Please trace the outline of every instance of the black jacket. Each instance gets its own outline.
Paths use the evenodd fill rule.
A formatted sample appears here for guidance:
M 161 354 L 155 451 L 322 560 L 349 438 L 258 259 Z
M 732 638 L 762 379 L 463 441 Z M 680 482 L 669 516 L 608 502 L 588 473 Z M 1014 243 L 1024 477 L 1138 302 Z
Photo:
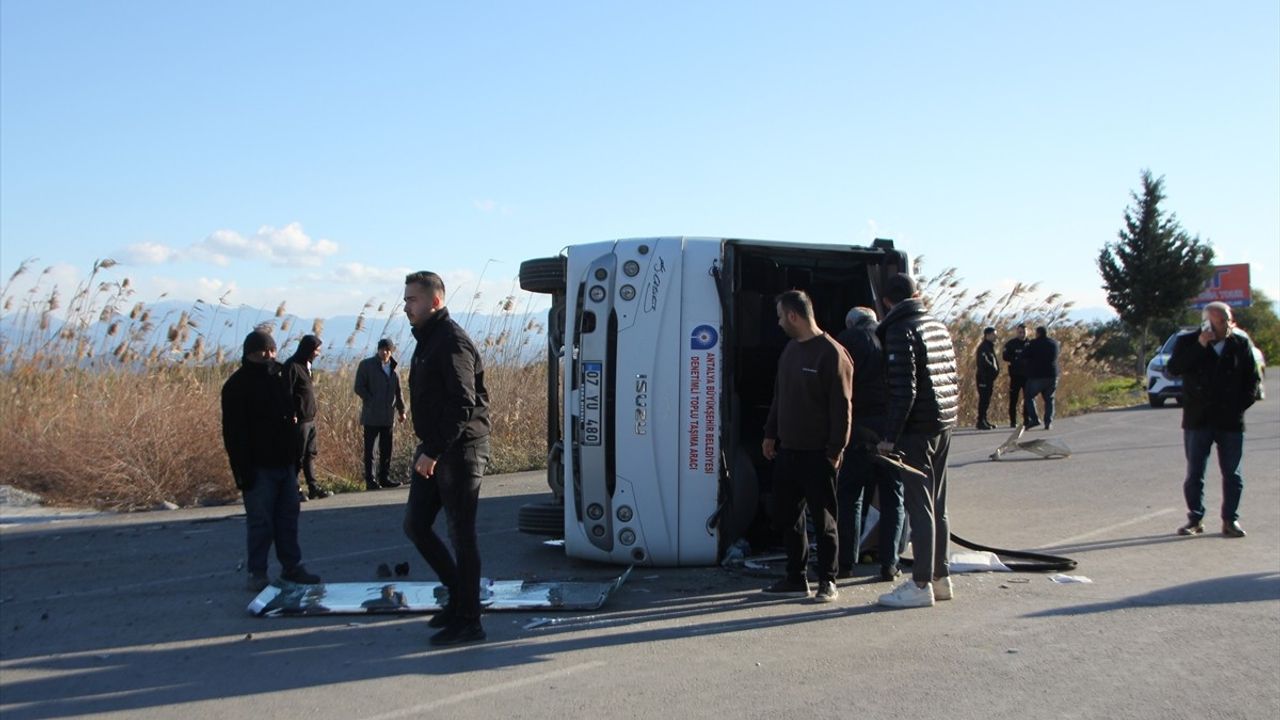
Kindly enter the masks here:
M 848 352 L 854 365 L 854 386 L 852 412 L 852 424 L 857 427 L 860 421 L 866 421 L 883 417 L 886 411 L 887 387 L 885 381 L 884 359 L 879 339 L 876 334 L 877 323 L 869 317 L 860 316 L 853 326 L 845 329 L 837 336 L 837 340 Z
M 959 391 L 956 374 L 956 359 L 949 331 L 943 324 L 928 314 L 919 299 L 907 299 L 893 307 L 876 329 L 885 353 L 888 388 L 888 419 L 884 440 L 894 442 L 902 434 L 936 434 L 954 426 L 957 420 Z
M 1028 341 L 1023 338 L 1019 338 L 1015 337 L 1004 344 L 1002 355 L 1002 359 L 1006 362 L 1008 369 L 1008 375 L 1013 376 L 1026 377 L 1026 370 L 1025 361 L 1023 355 Z
M 1026 375 L 1029 379 L 1057 378 L 1059 373 L 1058 360 L 1060 348 L 1058 341 L 1048 337 L 1041 338 L 1037 337 L 1027 343 L 1022 358 L 1025 363 Z
M 307 365 L 319 344 L 309 335 L 302 338 L 296 351 L 285 363 L 286 372 L 299 422 L 309 422 L 315 420 L 317 413 L 317 404 L 313 384 L 312 373 Z
M 405 409 L 397 367 L 397 361 L 392 357 L 389 362 L 391 375 L 384 373 L 380 359 L 375 355 L 360 362 L 356 371 L 354 383 L 354 393 L 363 400 L 360 421 L 363 426 L 389 427 L 394 425 L 396 413 Z
M 485 438 L 490 434 L 489 401 L 484 382 L 483 362 L 476 348 L 463 329 L 449 317 L 448 308 L 442 308 L 433 315 L 424 326 L 412 328 L 417 343 L 412 357 L 409 380 L 413 428 L 420 442 L 419 450 L 429 457 L 438 459 L 447 451 Z
M 1187 429 L 1210 429 L 1243 433 L 1245 411 L 1255 402 L 1261 377 L 1250 339 L 1238 330 L 1233 332 L 1224 340 L 1221 356 L 1211 346 L 1203 347 L 1198 343 L 1198 331 L 1178 336 L 1165 372 L 1182 378 L 1183 406 L 1182 428 Z
M 989 385 L 994 383 L 999 374 L 999 362 L 995 354 L 994 341 L 984 340 L 979 344 L 976 355 L 976 377 L 978 385 Z
M 282 365 L 276 362 L 258 363 L 245 361 L 224 384 L 221 392 L 222 428 L 225 449 L 238 487 L 244 490 L 252 467 L 283 467 L 296 463 L 300 450 L 300 435 L 294 419 L 294 410 Z

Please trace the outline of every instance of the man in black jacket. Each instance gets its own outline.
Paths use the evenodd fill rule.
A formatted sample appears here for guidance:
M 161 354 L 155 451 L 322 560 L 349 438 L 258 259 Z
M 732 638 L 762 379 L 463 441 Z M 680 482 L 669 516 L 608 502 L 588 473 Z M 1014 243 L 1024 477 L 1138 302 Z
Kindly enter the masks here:
M 978 394 L 978 415 L 977 428 L 981 430 L 992 430 L 996 426 L 988 421 L 988 413 L 995 382 L 999 373 L 999 363 L 996 356 L 994 345 L 996 338 L 996 328 L 988 326 L 984 329 L 982 342 L 979 344 L 976 355 L 976 382 Z
M 481 479 L 490 458 L 488 399 L 481 356 L 463 329 L 453 320 L 444 304 L 445 290 L 443 280 L 435 273 L 420 271 L 406 276 L 403 306 L 417 343 L 412 357 L 409 380 L 413 428 L 420 443 L 416 450 L 404 524 L 405 532 L 448 590 L 448 602 L 427 624 L 441 630 L 430 638 L 433 645 L 453 645 L 486 639 L 480 618 L 480 558 L 475 527 Z M 445 513 L 454 555 L 431 528 L 441 508 Z
M 318 408 L 313 386 L 312 363 L 320 354 L 322 342 L 317 336 L 308 334 L 302 337 L 295 352 L 285 363 L 286 375 L 290 385 L 302 441 L 298 463 L 308 489 L 306 495 L 300 495 L 300 500 L 327 498 L 333 493 L 319 486 L 314 471 L 314 460 L 317 454 L 317 435 L 316 420 Z
M 354 392 L 362 400 L 361 421 L 364 431 L 363 460 L 365 485 L 367 490 L 396 487 L 402 484 L 389 477 L 393 443 L 393 425 L 396 420 L 403 421 L 406 416 L 394 352 L 396 344 L 389 338 L 381 338 L 378 343 L 376 355 L 360 361 L 355 374 Z M 375 480 L 373 460 L 373 450 L 376 442 L 379 449 L 378 471 Z
M 925 477 L 900 471 L 914 557 L 912 576 L 891 593 L 880 596 L 879 604 L 890 607 L 926 607 L 952 598 L 953 590 L 949 574 L 949 525 L 946 508 L 947 466 L 952 429 L 957 421 L 959 392 L 953 343 L 946 327 L 927 312 L 909 275 L 899 273 L 888 281 L 883 300 L 888 311 L 877 331 L 885 353 L 888 386 L 887 421 L 884 436 L 877 449 L 883 453 L 900 452 L 904 463 L 920 471 Z
M 1006 363 L 1009 380 L 1009 404 L 1008 409 L 1011 429 L 1018 427 L 1018 412 L 1020 405 L 1020 396 L 1025 387 L 1027 378 L 1025 364 L 1022 356 L 1027 343 L 1025 323 L 1019 323 L 1015 328 L 1016 336 L 1005 343 L 1002 354 L 1002 358 Z
M 1203 534 L 1204 500 L 1204 480 L 1210 450 L 1216 444 L 1219 467 L 1223 477 L 1222 532 L 1226 537 L 1241 538 L 1246 534 L 1237 520 L 1244 482 L 1241 471 L 1246 411 L 1256 401 L 1261 377 L 1250 339 L 1235 327 L 1230 306 L 1216 301 L 1205 307 L 1204 314 L 1205 324 L 1199 333 L 1186 333 L 1177 338 L 1166 370 L 1169 374 L 1182 377 L 1184 447 L 1187 467 L 1183 490 L 1188 510 L 1188 523 L 1177 530 L 1182 536 Z
M 295 413 L 283 367 L 275 361 L 276 345 L 271 335 L 263 330 L 254 330 L 244 340 L 242 364 L 224 384 L 221 393 L 222 427 L 224 444 L 237 488 L 241 490 L 246 513 L 248 588 L 258 593 L 268 585 L 268 555 L 273 542 L 282 568 L 281 580 L 314 585 L 322 580 L 304 569 L 298 540 L 299 498 L 295 466 L 298 456 L 299 439 Z
M 864 508 L 870 505 L 872 493 L 878 490 L 880 499 L 877 550 L 881 581 L 892 581 L 898 574 L 898 547 L 903 525 L 902 486 L 896 474 L 872 461 L 871 457 L 884 432 L 887 389 L 884 370 L 884 359 L 879 339 L 876 335 L 877 324 L 874 309 L 855 306 L 846 315 L 846 328 L 836 339 L 848 351 L 853 363 L 853 396 L 851 437 L 838 478 L 838 495 L 839 577 L 849 577 L 861 554 Z
M 1026 345 L 1022 358 L 1025 364 L 1027 375 L 1024 408 L 1024 424 L 1026 428 L 1034 428 L 1041 424 L 1035 406 L 1035 399 L 1039 396 L 1043 396 L 1045 430 L 1050 430 L 1054 417 L 1056 388 L 1059 372 L 1058 360 L 1060 349 L 1058 341 L 1047 336 L 1047 327 L 1040 326 L 1035 329 L 1036 337 Z

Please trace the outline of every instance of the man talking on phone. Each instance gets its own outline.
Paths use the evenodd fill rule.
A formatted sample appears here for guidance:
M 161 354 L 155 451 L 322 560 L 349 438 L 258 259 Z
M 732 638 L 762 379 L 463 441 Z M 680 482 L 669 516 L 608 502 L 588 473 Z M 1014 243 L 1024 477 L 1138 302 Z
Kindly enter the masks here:
M 1188 522 L 1177 530 L 1179 535 L 1190 536 L 1204 533 L 1204 482 L 1210 450 L 1215 444 L 1223 483 L 1223 497 L 1221 509 L 1222 535 L 1232 538 L 1243 538 L 1246 534 L 1238 521 L 1238 511 L 1243 489 L 1242 465 L 1245 411 L 1256 401 L 1261 379 L 1250 338 L 1234 324 L 1231 307 L 1225 303 L 1213 302 L 1204 307 L 1201 331 L 1177 336 L 1166 371 L 1171 376 L 1181 376 L 1183 391 L 1183 427 L 1186 473 L 1183 489 L 1188 511 Z

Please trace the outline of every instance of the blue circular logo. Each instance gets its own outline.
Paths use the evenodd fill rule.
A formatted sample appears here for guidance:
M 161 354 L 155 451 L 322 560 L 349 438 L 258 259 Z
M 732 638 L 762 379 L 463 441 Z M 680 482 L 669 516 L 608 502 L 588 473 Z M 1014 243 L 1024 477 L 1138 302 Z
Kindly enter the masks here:
M 691 349 L 696 350 L 708 350 L 716 346 L 718 339 L 718 332 L 713 326 L 704 324 L 695 327 L 691 334 Z

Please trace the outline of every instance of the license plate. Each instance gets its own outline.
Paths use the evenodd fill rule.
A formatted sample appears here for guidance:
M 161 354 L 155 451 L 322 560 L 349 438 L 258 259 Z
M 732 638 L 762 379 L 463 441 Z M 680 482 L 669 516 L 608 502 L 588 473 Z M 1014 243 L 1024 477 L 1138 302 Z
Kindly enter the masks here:
M 580 385 L 580 416 L 582 420 L 582 431 L 581 444 L 589 446 L 598 446 L 602 444 L 602 411 L 601 392 L 603 367 L 601 363 L 583 362 L 582 367 L 582 381 Z

